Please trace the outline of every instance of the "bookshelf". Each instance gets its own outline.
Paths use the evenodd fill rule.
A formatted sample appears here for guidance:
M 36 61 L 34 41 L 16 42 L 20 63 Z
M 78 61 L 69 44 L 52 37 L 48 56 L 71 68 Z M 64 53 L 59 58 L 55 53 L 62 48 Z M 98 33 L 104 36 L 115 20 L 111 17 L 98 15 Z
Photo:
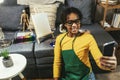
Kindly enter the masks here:
M 115 31 L 120 30 L 120 28 L 117 28 L 111 27 L 109 28 L 103 28 L 107 31 Z
M 106 19 L 107 11 L 111 9 L 120 9 L 120 3 L 118 4 L 113 5 L 109 5 L 108 2 L 110 0 L 106 0 L 105 4 L 104 4 L 100 2 L 98 2 L 98 5 L 104 8 L 104 13 L 103 18 L 102 27 L 104 27 L 104 24 Z M 112 27 L 110 28 L 105 28 L 105 30 L 109 31 L 116 30 L 120 30 L 120 28 L 116 28 L 116 29 Z

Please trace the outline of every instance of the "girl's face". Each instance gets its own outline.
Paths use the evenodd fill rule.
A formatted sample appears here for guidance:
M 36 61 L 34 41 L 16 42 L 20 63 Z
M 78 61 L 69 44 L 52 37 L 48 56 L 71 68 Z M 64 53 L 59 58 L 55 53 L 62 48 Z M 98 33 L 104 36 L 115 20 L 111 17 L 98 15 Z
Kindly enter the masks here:
M 72 13 L 67 16 L 67 20 L 65 24 L 65 26 L 68 32 L 68 36 L 73 37 L 79 32 L 80 26 L 80 19 L 77 17 L 79 16 L 74 13 Z

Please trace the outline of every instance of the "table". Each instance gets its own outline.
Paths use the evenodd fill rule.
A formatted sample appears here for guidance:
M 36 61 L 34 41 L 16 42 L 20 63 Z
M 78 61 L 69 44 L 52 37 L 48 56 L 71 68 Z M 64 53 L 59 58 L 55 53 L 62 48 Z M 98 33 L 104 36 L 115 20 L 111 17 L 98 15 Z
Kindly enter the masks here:
M 2 62 L 2 57 L 0 57 L 0 80 L 9 79 L 7 80 L 12 80 L 12 78 L 18 75 L 19 75 L 19 77 L 23 80 L 25 80 L 25 78 L 21 72 L 25 69 L 27 62 L 26 58 L 24 56 L 20 54 L 10 54 L 11 57 L 13 61 L 13 66 L 7 68 L 5 67 L 4 66 Z

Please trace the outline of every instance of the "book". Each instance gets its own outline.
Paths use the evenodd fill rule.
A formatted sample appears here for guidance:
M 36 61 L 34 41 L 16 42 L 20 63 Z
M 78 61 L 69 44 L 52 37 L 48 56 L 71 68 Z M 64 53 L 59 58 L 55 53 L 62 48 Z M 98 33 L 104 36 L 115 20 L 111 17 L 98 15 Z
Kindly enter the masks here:
M 113 27 L 116 14 L 114 12 L 111 24 L 112 28 Z
M 118 27 L 119 29 L 120 18 L 120 14 L 118 14 L 118 18 L 116 22 L 117 29 Z
M 119 26 L 120 18 L 120 14 L 119 13 L 115 13 L 115 17 L 112 21 L 112 26 L 116 28 L 120 27 Z
M 119 29 L 120 27 L 120 21 L 118 27 Z

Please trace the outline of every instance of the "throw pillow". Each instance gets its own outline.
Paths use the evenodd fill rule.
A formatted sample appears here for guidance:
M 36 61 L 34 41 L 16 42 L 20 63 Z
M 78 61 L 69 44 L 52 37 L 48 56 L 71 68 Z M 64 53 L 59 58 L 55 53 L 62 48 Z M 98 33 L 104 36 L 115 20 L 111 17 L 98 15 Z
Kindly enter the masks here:
M 30 5 L 30 15 L 32 15 L 38 13 L 47 13 L 50 26 L 53 31 L 55 29 L 55 25 L 56 15 L 57 7 L 60 5 L 57 3 L 54 4 L 42 5 L 36 4 Z M 32 23 L 31 17 L 30 19 L 30 25 L 29 23 L 30 27 Z
M 26 6 L 0 6 L 0 23 L 3 30 L 17 30 L 21 28 L 20 22 L 20 18 L 22 11 L 25 7 Z
M 17 4 L 21 4 L 30 5 L 31 3 L 34 4 L 52 4 L 56 2 L 60 2 L 64 3 L 65 0 L 17 0 Z
M 91 24 L 92 23 L 91 20 L 91 14 L 92 10 L 91 12 L 92 4 L 92 0 L 66 0 L 68 5 L 68 6 L 73 7 L 74 7 L 78 8 L 81 12 L 83 16 L 82 21 L 81 19 L 82 24 Z
M 9 6 L 17 5 L 17 1 L 15 0 L 4 0 L 4 2 L 0 4 L 0 5 Z

